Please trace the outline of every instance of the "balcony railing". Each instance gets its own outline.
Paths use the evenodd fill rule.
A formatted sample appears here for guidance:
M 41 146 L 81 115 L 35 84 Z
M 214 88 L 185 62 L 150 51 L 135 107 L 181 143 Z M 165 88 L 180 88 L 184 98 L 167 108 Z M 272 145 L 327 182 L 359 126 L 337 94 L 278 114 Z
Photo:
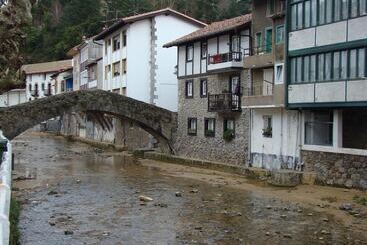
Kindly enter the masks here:
M 31 93 L 30 93 L 32 97 L 38 97 L 38 90 L 31 90 Z
M 274 85 L 273 83 L 268 81 L 264 81 L 263 84 L 258 85 L 254 85 L 250 88 L 245 88 L 244 91 L 244 95 L 247 96 L 269 96 L 273 95 L 273 91 Z
M 226 53 L 211 55 L 209 57 L 209 65 L 213 64 L 217 64 L 222 63 L 235 61 L 236 62 L 241 62 L 242 60 L 242 52 L 228 52 L 230 53 Z
M 240 111 L 241 109 L 241 97 L 239 94 L 229 93 L 223 93 L 221 94 L 209 94 L 208 97 L 208 111 L 211 112 L 223 112 Z
M 245 49 L 244 52 L 246 55 L 247 56 L 257 55 L 268 54 L 272 52 L 272 44 L 267 44 L 269 45 L 265 45 L 251 48 L 252 49 Z

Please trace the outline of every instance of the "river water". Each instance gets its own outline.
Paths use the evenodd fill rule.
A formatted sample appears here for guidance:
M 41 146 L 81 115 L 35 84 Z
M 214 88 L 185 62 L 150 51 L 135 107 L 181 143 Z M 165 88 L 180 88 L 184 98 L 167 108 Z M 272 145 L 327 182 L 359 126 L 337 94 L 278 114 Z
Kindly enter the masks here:
M 184 178 L 164 175 L 158 168 L 144 166 L 131 157 L 114 153 L 105 153 L 81 143 L 67 141 L 60 137 L 48 136 L 32 133 L 28 133 L 14 140 L 15 166 L 17 175 L 32 179 L 15 181 L 17 198 L 24 204 L 20 219 L 21 244 L 147 244 L 316 244 L 358 244 L 363 242 L 354 237 L 350 230 L 326 215 L 303 209 L 296 204 L 288 204 L 275 199 L 260 197 L 255 193 Z M 138 199 L 142 195 L 151 197 L 154 201 L 144 203 Z M 181 196 L 176 196 L 176 192 L 180 192 Z

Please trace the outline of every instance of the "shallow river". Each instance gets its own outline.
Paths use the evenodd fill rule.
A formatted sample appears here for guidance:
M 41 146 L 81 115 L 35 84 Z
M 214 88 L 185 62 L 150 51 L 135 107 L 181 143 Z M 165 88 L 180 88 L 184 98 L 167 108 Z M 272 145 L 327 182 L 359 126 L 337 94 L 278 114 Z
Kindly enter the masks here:
M 24 204 L 20 220 L 21 244 L 28 244 L 193 244 L 338 244 L 355 243 L 357 238 L 351 237 L 347 228 L 337 223 L 330 217 L 273 199 L 262 198 L 254 193 L 183 178 L 164 175 L 156 168 L 143 166 L 128 156 L 104 153 L 81 143 L 68 142 L 59 137 L 26 134 L 14 140 L 15 163 L 17 175 L 33 178 L 32 180 L 17 180 L 14 185 L 19 188 L 18 197 Z M 152 197 L 153 201 L 145 203 L 138 200 L 141 195 Z M 176 192 L 180 192 L 181 196 L 176 196 Z

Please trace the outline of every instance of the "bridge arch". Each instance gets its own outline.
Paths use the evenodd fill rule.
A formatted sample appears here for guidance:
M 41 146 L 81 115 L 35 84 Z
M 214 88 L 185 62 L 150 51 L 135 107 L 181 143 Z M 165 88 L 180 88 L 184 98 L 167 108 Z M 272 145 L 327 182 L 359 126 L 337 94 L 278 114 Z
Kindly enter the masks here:
M 131 121 L 138 125 L 157 139 L 162 149 L 166 151 L 173 151 L 172 136 L 177 124 L 177 114 L 168 110 L 121 95 L 101 90 L 86 90 L 82 91 L 69 92 L 35 100 L 15 106 L 0 109 L 0 128 L 8 139 L 12 139 L 28 129 L 40 123 L 68 112 L 99 112 L 111 115 L 115 117 Z

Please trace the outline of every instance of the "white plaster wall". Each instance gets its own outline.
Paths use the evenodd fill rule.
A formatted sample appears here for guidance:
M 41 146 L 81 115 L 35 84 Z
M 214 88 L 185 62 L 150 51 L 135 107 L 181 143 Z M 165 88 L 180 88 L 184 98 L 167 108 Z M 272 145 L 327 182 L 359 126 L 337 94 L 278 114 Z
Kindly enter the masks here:
M 0 107 L 5 107 L 12 106 L 26 102 L 26 90 L 24 89 L 25 90 L 15 89 L 17 90 L 12 90 L 0 95 Z
M 44 93 L 42 90 L 42 83 L 46 84 L 45 85 L 45 89 L 47 89 L 47 84 L 50 83 L 51 83 L 51 75 L 54 73 L 46 73 L 46 80 L 44 77 L 43 73 L 39 73 L 41 74 L 28 74 L 26 77 L 26 94 L 27 102 L 31 97 L 31 91 L 29 91 L 29 84 L 32 84 L 32 90 L 36 89 L 35 88 L 35 84 L 38 84 L 38 98 L 46 97 L 44 95 Z
M 157 38 L 156 43 L 157 54 L 156 59 L 157 68 L 156 75 L 156 86 L 157 90 L 156 93 L 157 97 L 154 101 L 156 105 L 172 111 L 177 111 L 178 103 L 178 88 L 177 84 L 178 82 L 174 67 L 177 65 L 177 48 L 163 48 L 164 44 L 193 32 L 199 29 L 198 26 L 171 15 L 161 15 L 155 17 Z M 194 57 L 195 73 L 200 73 L 200 43 L 195 43 L 194 50 Z
M 353 101 L 367 101 L 367 81 L 365 80 L 361 80 L 359 81 L 348 81 L 347 84 L 347 100 L 348 102 Z
M 150 83 L 151 79 L 150 74 L 151 41 L 151 24 L 150 20 L 143 20 L 130 24 L 127 34 L 127 76 L 126 78 L 127 96 L 145 102 L 150 103 Z
M 289 33 L 289 49 L 290 51 L 314 47 L 315 43 L 315 36 L 316 28 L 310 28 L 308 29 L 301 30 L 297 31 L 294 31 Z
M 229 46 L 230 40 L 230 39 L 229 35 L 223 35 L 219 37 L 219 53 L 228 53 L 230 48 Z
M 200 70 L 201 56 L 201 44 L 200 42 L 196 42 L 194 45 L 194 69 L 193 73 L 196 74 L 200 74 Z
M 320 83 L 316 83 L 315 96 L 315 102 L 340 102 L 345 101 L 345 82 L 343 81 L 344 82 L 340 82 Z
M 316 46 L 320 46 L 338 43 L 347 41 L 347 21 L 341 21 L 343 22 L 339 22 L 326 25 L 320 26 L 316 28 Z
M 289 103 L 310 103 L 314 102 L 314 84 L 293 84 L 288 86 L 288 99 Z
M 299 157 L 298 148 L 299 143 L 298 142 L 299 128 L 297 111 L 287 111 L 281 108 L 267 109 L 252 109 L 251 148 L 251 153 L 256 153 L 260 154 L 253 158 L 252 166 L 256 167 L 270 169 L 280 169 L 281 165 L 281 157 L 292 157 L 297 158 Z M 263 116 L 272 116 L 272 138 L 263 137 Z M 271 155 L 276 155 L 276 158 L 270 158 Z
M 186 46 L 179 46 L 178 59 L 178 76 L 184 76 L 185 74 L 185 64 L 186 50 Z
M 362 39 L 366 39 L 367 37 L 367 16 L 363 16 L 365 17 L 361 17 L 349 20 L 348 23 L 348 41 L 350 41 Z

